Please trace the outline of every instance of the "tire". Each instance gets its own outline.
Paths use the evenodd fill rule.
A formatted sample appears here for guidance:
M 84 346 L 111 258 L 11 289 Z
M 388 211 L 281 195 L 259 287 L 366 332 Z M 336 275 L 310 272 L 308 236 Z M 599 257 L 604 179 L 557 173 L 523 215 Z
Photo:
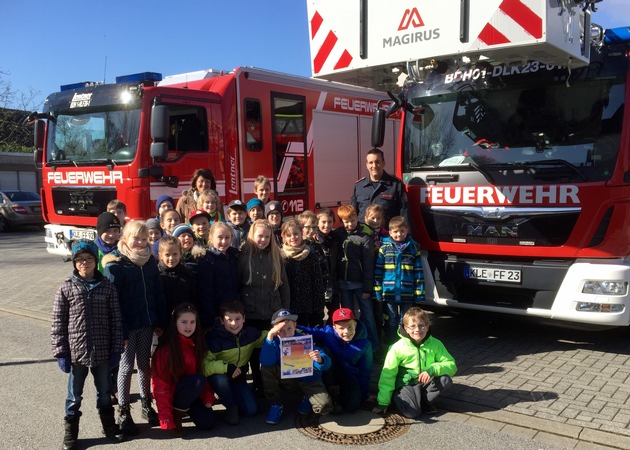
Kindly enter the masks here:
M 3 232 L 7 230 L 8 228 L 8 224 L 6 220 L 3 216 L 0 216 L 0 232 Z

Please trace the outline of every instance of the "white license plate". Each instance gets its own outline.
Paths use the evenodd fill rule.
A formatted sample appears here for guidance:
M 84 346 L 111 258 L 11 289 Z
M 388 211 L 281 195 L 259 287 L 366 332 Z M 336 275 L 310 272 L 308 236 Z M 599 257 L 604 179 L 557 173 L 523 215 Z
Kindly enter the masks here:
M 503 269 L 483 267 L 473 266 L 466 266 L 464 272 L 465 278 L 469 279 L 485 281 L 498 281 L 512 283 L 522 283 L 521 274 L 521 270 L 511 269 Z
M 77 230 L 74 229 L 70 230 L 70 238 L 73 239 L 82 239 L 95 240 L 96 238 L 96 232 L 93 230 Z

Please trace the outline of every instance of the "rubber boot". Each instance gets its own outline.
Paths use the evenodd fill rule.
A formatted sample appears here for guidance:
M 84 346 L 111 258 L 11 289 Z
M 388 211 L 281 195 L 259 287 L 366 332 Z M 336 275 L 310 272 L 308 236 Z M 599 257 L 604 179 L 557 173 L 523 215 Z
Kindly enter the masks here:
M 63 443 L 63 450 L 73 450 L 77 448 L 78 435 L 79 431 L 79 422 L 80 418 L 78 415 L 73 417 L 65 417 L 64 420 L 65 431 Z
M 139 434 L 139 430 L 134 422 L 130 412 L 130 407 L 127 403 L 127 405 L 119 405 L 119 411 L 118 426 L 125 436 L 134 436 Z
M 142 407 L 141 414 L 142 418 L 146 420 L 151 426 L 155 426 L 159 425 L 159 420 L 158 415 L 152 406 L 152 401 L 151 397 L 141 397 L 141 403 Z
M 115 442 L 121 442 L 125 440 L 125 436 L 121 429 L 115 424 L 114 409 L 112 406 L 107 408 L 103 408 L 99 410 L 99 415 L 103 428 L 102 432 L 107 438 Z

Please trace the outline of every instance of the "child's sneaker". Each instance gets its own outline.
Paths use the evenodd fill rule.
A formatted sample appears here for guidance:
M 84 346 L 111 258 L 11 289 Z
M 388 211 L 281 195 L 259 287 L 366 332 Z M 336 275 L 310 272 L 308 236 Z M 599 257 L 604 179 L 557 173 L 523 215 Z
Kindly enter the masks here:
M 270 408 L 266 418 L 266 423 L 271 424 L 277 424 L 280 422 L 283 411 L 283 407 L 281 404 L 277 403 L 278 404 L 273 404 Z
M 311 413 L 312 411 L 312 407 L 310 402 L 307 396 L 304 396 L 297 409 L 298 413 L 302 415 L 307 415 Z

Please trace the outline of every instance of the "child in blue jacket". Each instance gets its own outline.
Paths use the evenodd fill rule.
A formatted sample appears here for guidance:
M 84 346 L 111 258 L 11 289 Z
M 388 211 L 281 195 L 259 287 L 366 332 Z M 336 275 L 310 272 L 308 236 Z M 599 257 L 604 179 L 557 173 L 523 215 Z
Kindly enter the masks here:
M 299 330 L 312 335 L 316 342 L 325 348 L 330 354 L 332 358 L 332 369 L 324 373 L 323 379 L 333 400 L 335 412 L 341 412 L 341 408 L 348 412 L 355 412 L 369 397 L 370 379 L 373 366 L 373 356 L 372 347 L 363 324 L 356 319 L 352 310 L 348 308 L 338 308 L 332 315 L 332 326 L 328 325 L 323 328 L 313 328 L 298 326 Z
M 281 378 L 280 363 L 281 359 L 280 350 L 280 339 L 296 336 L 296 324 L 298 316 L 285 309 L 280 309 L 273 314 L 271 321 L 272 326 L 262 347 L 260 359 L 265 397 L 270 401 L 271 406 L 266 418 L 268 424 L 279 424 L 283 411 L 283 406 L 281 402 L 281 387 L 302 391 L 304 396 L 298 408 L 298 413 L 305 415 L 311 412 L 318 414 L 325 415 L 331 412 L 333 408 L 331 399 L 322 380 L 322 372 L 331 367 L 331 359 L 323 350 L 314 346 L 309 356 L 313 361 L 313 375 L 300 378 Z M 298 331 L 297 336 L 304 335 Z
M 407 221 L 401 216 L 396 216 L 391 219 L 389 223 L 390 238 L 384 238 L 378 251 L 374 275 L 374 291 L 376 300 L 383 303 L 385 313 L 388 318 L 386 322 L 386 340 L 389 345 L 397 339 L 396 333 L 402 317 L 413 304 L 423 302 L 425 293 L 424 284 L 424 276 L 420 245 L 409 236 L 409 227 Z

